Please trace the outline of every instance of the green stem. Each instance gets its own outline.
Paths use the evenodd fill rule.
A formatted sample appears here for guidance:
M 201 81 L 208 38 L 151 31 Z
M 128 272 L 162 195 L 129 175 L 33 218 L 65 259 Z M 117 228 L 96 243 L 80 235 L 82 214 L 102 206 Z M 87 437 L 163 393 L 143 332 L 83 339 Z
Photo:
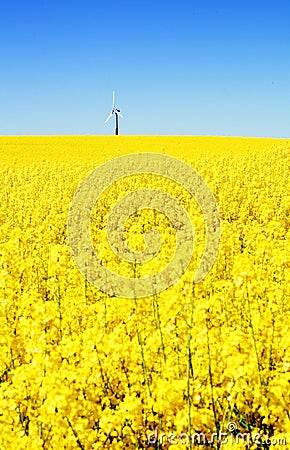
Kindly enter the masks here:
M 158 301 L 157 296 L 155 293 L 154 295 L 156 307 L 157 318 L 158 322 L 158 326 L 160 334 L 161 344 L 163 356 L 164 362 L 165 365 L 166 363 L 166 356 L 164 343 L 162 330 L 161 323 L 160 314 L 159 305 Z
M 190 378 L 193 378 L 194 374 L 193 371 L 192 360 L 191 343 L 192 335 L 193 319 L 194 303 L 194 299 L 193 294 L 191 299 L 190 306 L 190 319 L 188 327 L 188 334 L 187 345 L 188 349 L 187 368 L 187 407 L 188 419 L 187 430 L 189 438 L 188 450 L 191 450 L 192 446 L 191 439 L 191 396 L 190 389 L 191 387 L 190 382 Z
M 144 350 L 142 341 L 141 336 L 138 325 L 138 321 L 136 324 L 138 341 L 140 347 L 142 360 L 142 367 L 143 371 L 144 381 L 147 386 L 149 394 L 150 397 L 151 395 L 151 394 L 148 377 L 147 369 L 145 361 Z M 135 302 L 136 314 L 137 312 L 137 302 L 135 297 Z
M 208 364 L 209 376 L 211 391 L 212 406 L 213 410 L 214 418 L 215 425 L 217 436 L 219 436 L 220 427 L 219 426 L 216 409 L 216 406 L 214 398 L 214 390 L 212 372 L 211 358 L 210 349 L 209 333 L 208 324 L 207 325 L 207 342 L 208 360 Z M 217 447 L 219 450 L 220 446 L 219 439 L 217 443 Z
M 58 305 L 58 309 L 60 324 L 59 332 L 60 334 L 60 340 L 62 340 L 62 321 L 61 304 L 61 300 L 60 287 L 60 283 L 58 275 L 57 277 L 58 286 L 57 299 Z
M 263 385 L 261 375 L 261 367 L 259 359 L 256 341 L 253 325 L 252 320 L 252 316 L 250 304 L 249 299 L 249 298 L 247 295 L 248 304 L 249 322 L 249 326 L 250 324 L 251 331 L 254 347 L 257 363 L 258 372 L 260 384 L 261 386 Z

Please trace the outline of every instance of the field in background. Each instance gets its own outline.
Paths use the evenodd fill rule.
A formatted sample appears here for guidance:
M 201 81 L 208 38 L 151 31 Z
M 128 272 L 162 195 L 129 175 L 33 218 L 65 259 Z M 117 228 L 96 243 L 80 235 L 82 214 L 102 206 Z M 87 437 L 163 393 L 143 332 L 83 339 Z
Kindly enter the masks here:
M 236 425 L 231 438 L 239 431 L 250 436 L 259 433 L 263 442 L 267 439 L 285 439 L 287 444 L 274 447 L 286 449 L 290 444 L 290 313 L 289 309 L 290 287 L 290 145 L 289 140 L 205 137 L 133 136 L 89 137 L 0 137 L 1 178 L 0 203 L 0 448 L 7 449 L 56 449 L 191 448 L 189 444 L 180 444 L 180 433 L 204 433 L 209 440 L 212 433 L 226 432 L 230 422 Z M 67 217 L 72 197 L 80 182 L 95 168 L 105 161 L 125 154 L 146 151 L 163 153 L 175 156 L 191 164 L 206 181 L 218 202 L 222 223 L 222 238 L 220 251 L 213 268 L 206 278 L 195 286 L 192 281 L 204 246 L 204 227 L 202 214 L 184 193 L 165 183 L 161 186 L 177 197 L 188 210 L 196 228 L 195 245 L 196 251 L 192 263 L 180 281 L 160 294 L 143 299 L 129 300 L 109 297 L 86 282 L 74 264 L 67 241 Z M 165 240 L 159 260 L 148 267 L 148 273 L 163 267 L 171 251 L 175 236 L 163 216 L 146 211 L 127 222 L 126 233 L 130 246 L 141 249 L 144 226 L 154 225 Z M 129 181 L 108 192 L 93 211 L 91 232 L 93 240 L 105 263 L 121 271 L 105 242 L 105 216 L 118 196 L 138 187 L 138 178 Z M 268 449 L 270 444 L 234 443 L 219 445 L 216 441 L 211 447 L 224 449 L 249 448 Z M 135 267 L 124 267 L 132 276 L 139 276 Z M 172 446 L 168 437 L 172 432 L 177 436 Z M 148 185 L 153 186 L 159 180 L 148 179 Z M 197 448 L 211 448 L 202 444 Z
M 280 147 L 289 148 L 290 144 L 290 139 L 277 139 L 218 137 L 164 136 L 34 136 L 8 137 L 0 136 L 0 159 L 2 164 L 12 164 L 23 165 L 42 162 L 42 161 L 91 163 L 96 161 L 103 162 L 111 158 L 130 153 L 147 152 L 165 153 L 179 158 L 186 157 L 195 159 L 199 155 L 238 155 L 250 150 L 254 152 Z

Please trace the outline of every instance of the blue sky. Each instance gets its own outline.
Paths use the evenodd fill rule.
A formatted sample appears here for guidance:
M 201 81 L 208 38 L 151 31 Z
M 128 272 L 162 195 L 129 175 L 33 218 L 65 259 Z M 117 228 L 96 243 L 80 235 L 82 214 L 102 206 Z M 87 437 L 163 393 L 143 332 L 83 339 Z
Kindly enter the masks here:
M 114 133 L 114 122 L 103 123 L 110 112 L 112 91 L 116 90 L 116 103 L 124 117 L 120 124 L 120 134 L 211 135 L 278 137 L 289 137 L 290 123 L 290 4 L 289 0 L 199 1 L 161 1 L 111 0 L 105 1 L 46 0 L 0 0 L 0 135 L 43 134 L 90 134 L 105 135 Z

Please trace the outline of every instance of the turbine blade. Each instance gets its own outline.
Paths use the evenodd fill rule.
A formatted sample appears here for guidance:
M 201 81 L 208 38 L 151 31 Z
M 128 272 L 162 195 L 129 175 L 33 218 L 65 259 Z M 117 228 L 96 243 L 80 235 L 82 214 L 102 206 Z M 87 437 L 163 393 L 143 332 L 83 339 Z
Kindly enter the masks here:
M 113 91 L 112 100 L 113 109 L 112 107 L 113 110 L 115 106 L 115 91 Z
M 123 118 L 123 115 L 119 112 L 117 112 L 118 116 L 122 118 Z
M 110 114 L 105 121 L 106 124 L 113 115 L 111 112 Z

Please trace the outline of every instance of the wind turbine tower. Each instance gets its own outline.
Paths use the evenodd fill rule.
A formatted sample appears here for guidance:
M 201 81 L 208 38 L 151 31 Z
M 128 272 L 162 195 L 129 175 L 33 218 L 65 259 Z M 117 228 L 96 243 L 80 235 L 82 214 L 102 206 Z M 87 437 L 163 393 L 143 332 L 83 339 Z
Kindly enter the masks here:
M 122 118 L 124 117 L 120 114 L 120 110 L 115 107 L 115 93 L 113 90 L 112 108 L 111 112 L 105 121 L 106 124 L 110 119 L 111 117 L 115 115 L 115 135 L 118 135 L 119 133 L 118 121 L 118 117 Z

